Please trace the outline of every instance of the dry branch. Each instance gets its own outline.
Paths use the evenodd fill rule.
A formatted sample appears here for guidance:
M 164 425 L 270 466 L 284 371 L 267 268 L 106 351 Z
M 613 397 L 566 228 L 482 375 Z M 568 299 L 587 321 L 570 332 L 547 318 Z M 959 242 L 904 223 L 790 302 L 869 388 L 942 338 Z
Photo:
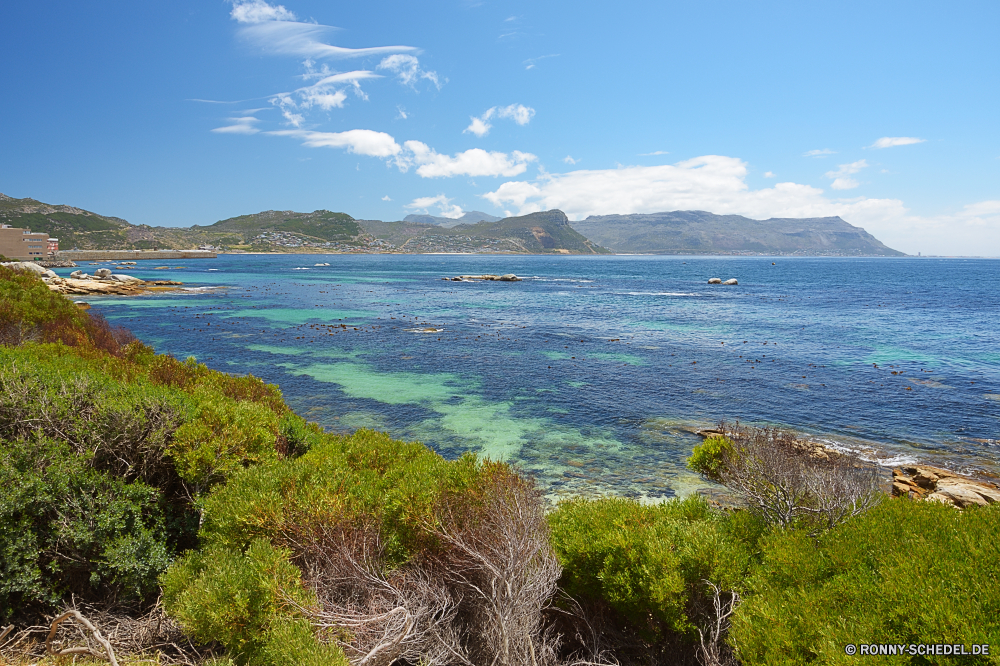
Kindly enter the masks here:
M 91 632 L 95 640 L 103 647 L 112 666 L 118 666 L 118 662 L 111 644 L 91 622 L 77 610 L 67 610 L 52 621 L 46 641 L 46 653 L 56 656 L 75 654 L 86 654 L 99 658 L 103 655 L 89 646 L 54 649 L 52 643 L 60 624 L 66 620 L 72 619 L 81 624 Z

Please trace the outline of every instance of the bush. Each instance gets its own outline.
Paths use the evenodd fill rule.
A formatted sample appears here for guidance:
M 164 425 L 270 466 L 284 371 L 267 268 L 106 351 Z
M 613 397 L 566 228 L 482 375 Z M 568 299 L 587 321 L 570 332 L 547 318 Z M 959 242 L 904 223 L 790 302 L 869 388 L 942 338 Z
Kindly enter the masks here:
M 507 654 L 505 664 L 528 660 L 532 651 L 541 661 L 551 660 L 554 646 L 544 639 L 543 610 L 554 593 L 559 569 L 550 547 L 541 502 L 533 486 L 503 464 L 479 462 L 469 455 L 450 463 L 420 444 L 396 441 L 383 434 L 362 430 L 349 437 L 319 436 L 305 455 L 237 473 L 206 498 L 202 538 L 205 550 L 220 562 L 243 562 L 254 549 L 271 548 L 296 575 L 283 576 L 271 597 L 258 597 L 250 611 L 238 595 L 226 608 L 228 593 L 214 596 L 231 568 L 206 566 L 205 554 L 191 553 L 165 575 L 165 608 L 192 631 L 199 631 L 201 618 L 220 613 L 225 617 L 264 617 L 253 625 L 265 633 L 272 627 L 298 627 L 302 618 L 309 619 L 316 637 L 307 651 L 338 644 L 355 660 L 379 653 L 379 662 L 436 663 L 460 655 L 471 664 L 490 664 L 499 653 Z M 220 631 L 214 635 L 249 664 L 291 664 L 290 656 Z M 303 586 L 315 595 L 304 601 Z
M 749 581 L 750 593 L 734 617 L 731 636 L 743 664 L 754 665 L 854 663 L 855 658 L 844 655 L 844 645 L 866 643 L 920 644 L 929 643 L 1000 644 L 1000 556 L 995 545 L 1000 530 L 1000 506 L 959 510 L 939 503 L 891 499 L 813 539 L 801 530 L 776 531 L 762 542 L 762 562 Z M 958 657 L 913 658 L 909 656 L 880 659 L 880 663 L 999 663 L 995 655 L 986 658 Z
M 563 503 L 549 517 L 554 548 L 564 569 L 560 587 L 585 605 L 606 606 L 616 615 L 611 622 L 622 635 L 637 631 L 640 639 L 652 646 L 676 642 L 691 644 L 698 640 L 697 627 L 705 618 L 709 580 L 727 589 L 737 589 L 752 562 L 753 544 L 764 528 L 745 514 L 729 517 L 711 510 L 705 500 L 694 495 L 684 500 L 672 500 L 659 505 L 645 505 L 627 499 L 575 500 Z
M 847 518 L 863 513 L 881 500 L 878 473 L 874 466 L 851 454 L 817 451 L 788 432 L 772 428 L 741 428 L 738 424 L 729 431 L 723 423 L 720 427 L 729 437 L 711 437 L 695 449 L 688 463 L 690 467 L 725 485 L 742 499 L 748 510 L 771 524 L 787 527 L 799 522 L 810 524 L 814 531 L 831 528 Z
M 170 509 L 159 490 L 139 481 L 129 483 L 114 475 L 98 471 L 66 443 L 39 436 L 0 443 L 0 530 L 0 620 L 35 617 L 73 594 L 82 600 L 103 599 L 114 602 L 140 602 L 156 599 L 158 575 L 167 568 L 177 550 L 191 535 L 190 524 L 185 536 L 183 516 Z

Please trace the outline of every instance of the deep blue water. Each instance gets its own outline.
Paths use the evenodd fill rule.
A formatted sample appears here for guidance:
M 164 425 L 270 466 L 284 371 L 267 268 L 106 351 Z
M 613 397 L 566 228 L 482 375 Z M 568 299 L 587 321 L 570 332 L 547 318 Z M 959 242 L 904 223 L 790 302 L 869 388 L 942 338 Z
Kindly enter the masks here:
M 212 260 L 181 260 L 182 269 L 153 271 L 153 262 L 128 271 L 140 277 L 183 280 L 187 291 L 139 297 L 87 299 L 99 311 L 160 351 L 196 359 L 223 371 L 255 374 L 280 385 L 288 402 L 302 415 L 335 431 L 372 427 L 427 444 L 449 457 L 470 449 L 517 462 L 554 494 L 612 492 L 656 498 L 704 485 L 682 463 L 698 440 L 684 429 L 725 419 L 786 426 L 838 444 L 868 450 L 887 465 L 916 460 L 968 470 L 997 472 L 1000 406 L 1000 347 L 997 343 L 1000 262 L 991 260 L 799 258 L 587 257 L 391 255 L 231 255 Z M 527 279 L 517 283 L 443 281 L 443 276 L 512 272 Z M 707 285 L 709 277 L 738 278 L 739 286 Z

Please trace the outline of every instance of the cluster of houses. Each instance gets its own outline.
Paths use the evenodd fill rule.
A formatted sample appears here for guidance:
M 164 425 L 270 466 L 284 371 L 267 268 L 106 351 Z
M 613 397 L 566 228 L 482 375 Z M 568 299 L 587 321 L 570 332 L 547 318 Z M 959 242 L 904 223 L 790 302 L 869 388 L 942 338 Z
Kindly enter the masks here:
M 45 260 L 54 257 L 58 252 L 58 239 L 49 237 L 47 233 L 33 233 L 28 229 L 18 228 L 4 224 L 0 224 L 0 254 L 10 259 L 29 260 Z

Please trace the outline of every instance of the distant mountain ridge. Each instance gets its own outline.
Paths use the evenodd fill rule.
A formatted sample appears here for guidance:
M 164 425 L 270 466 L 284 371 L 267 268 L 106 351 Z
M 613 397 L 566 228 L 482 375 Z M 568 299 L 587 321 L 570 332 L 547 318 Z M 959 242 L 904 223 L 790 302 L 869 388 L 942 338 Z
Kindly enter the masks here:
M 457 218 L 451 218 L 417 214 L 411 214 L 406 216 L 403 221 L 427 224 L 431 224 L 450 228 L 462 224 L 474 224 L 482 221 L 491 222 L 499 221 L 503 218 L 487 214 L 480 211 L 470 211 Z
M 363 220 L 359 223 L 371 234 L 394 245 L 403 251 L 422 252 L 439 251 L 468 252 L 551 253 L 580 254 L 608 254 L 609 250 L 596 245 L 572 228 L 566 215 L 557 209 L 516 217 L 502 218 L 495 221 L 481 221 L 474 224 L 462 223 L 449 228 L 413 220 L 410 216 L 401 222 L 388 222 Z
M 776 218 L 757 220 L 738 215 L 717 215 L 703 211 L 675 211 L 647 214 L 589 216 L 584 220 L 571 222 L 572 227 L 593 241 L 618 252 L 661 254 L 733 254 L 835 256 L 906 256 L 902 252 L 889 248 L 863 229 L 849 224 L 839 217 L 803 218 Z
M 356 220 L 348 214 L 322 210 L 306 213 L 272 210 L 220 220 L 210 225 L 185 228 L 133 225 L 121 218 L 101 215 L 73 206 L 47 204 L 30 198 L 18 199 L 0 193 L 0 222 L 57 237 L 61 249 L 182 249 L 210 245 L 224 250 L 297 251 L 507 252 L 514 253 L 602 253 L 878 256 L 906 256 L 838 217 L 753 219 L 737 215 L 717 215 L 703 211 L 679 211 L 645 214 L 591 216 L 572 223 L 562 211 L 554 210 L 503 219 L 474 210 L 457 219 L 409 214 L 403 221 Z

